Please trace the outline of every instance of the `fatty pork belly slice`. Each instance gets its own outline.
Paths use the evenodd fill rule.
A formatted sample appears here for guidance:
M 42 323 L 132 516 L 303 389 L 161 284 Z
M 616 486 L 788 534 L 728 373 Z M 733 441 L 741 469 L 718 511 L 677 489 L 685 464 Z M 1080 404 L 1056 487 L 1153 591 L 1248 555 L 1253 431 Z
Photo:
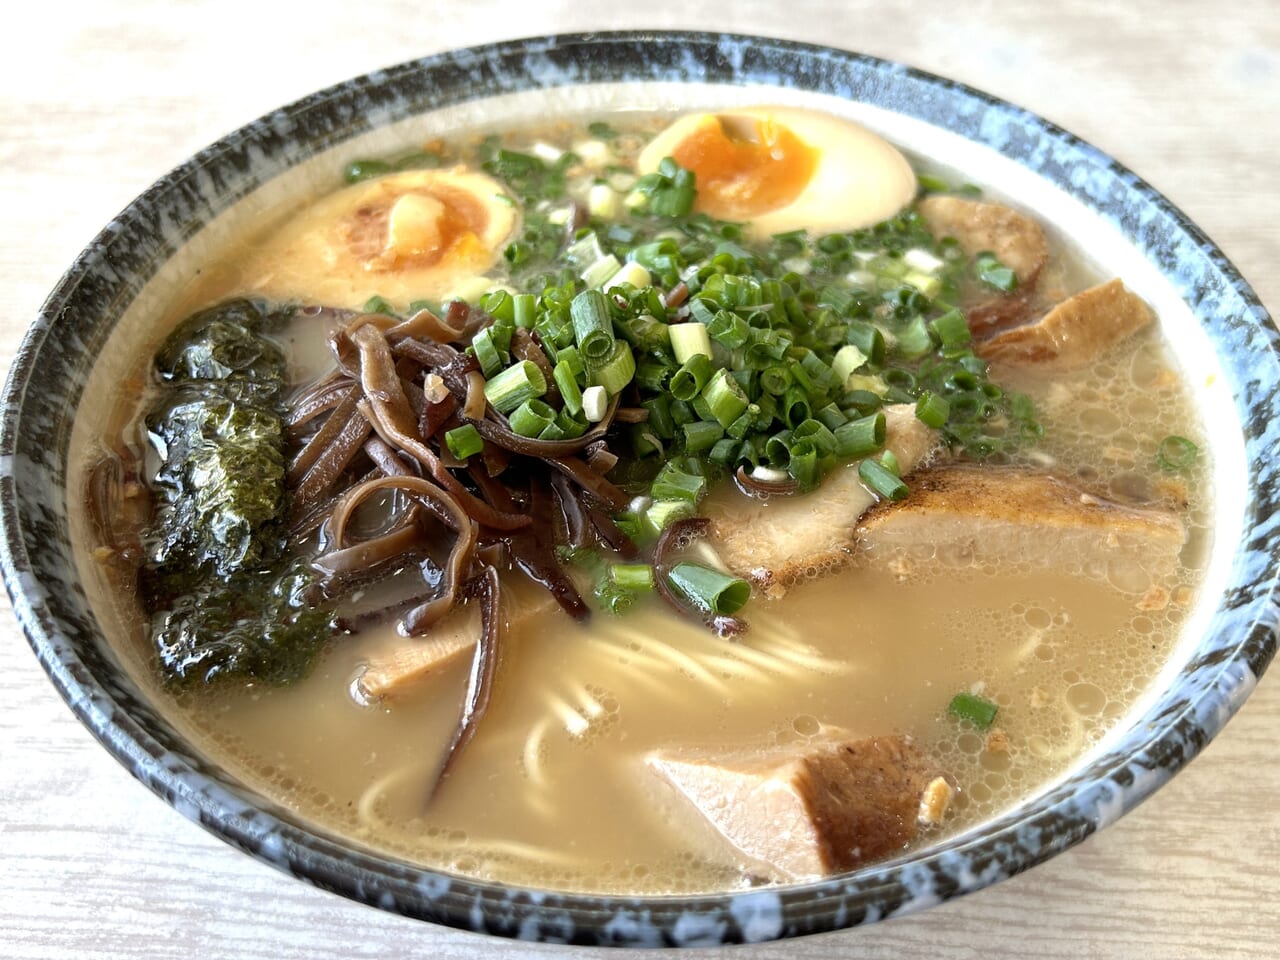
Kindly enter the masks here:
M 1121 280 L 1115 279 L 1073 295 L 1059 303 L 1038 320 L 1003 331 L 975 345 L 975 352 L 990 362 L 1010 366 L 1033 366 L 1037 368 L 1060 370 L 1078 369 L 1095 361 L 1110 349 L 1148 325 L 1155 318 L 1151 308 L 1139 297 L 1127 289 Z
M 892 736 L 861 739 L 826 739 L 758 752 L 655 752 L 646 759 L 647 764 L 678 792 L 734 850 L 735 858 L 752 872 L 782 882 L 812 879 L 858 867 L 901 851 L 917 834 L 923 794 L 934 777 L 927 759 L 909 738 Z
M 712 540 L 723 563 L 736 574 L 749 579 L 773 596 L 782 593 L 788 585 L 810 573 L 835 566 L 849 558 L 859 518 L 877 499 L 861 482 L 856 462 L 838 467 L 824 478 L 819 488 L 807 494 L 746 501 L 736 500 L 724 509 L 711 512 Z M 904 477 L 929 457 L 937 447 L 939 435 L 916 418 L 914 404 L 886 406 L 886 447 L 895 454 Z
M 1084 570 L 1111 567 L 1116 579 L 1127 570 L 1125 582 L 1139 584 L 1174 571 L 1188 532 L 1175 512 L 1158 506 L 1131 506 L 1104 499 L 1073 483 L 1043 472 L 1019 468 L 952 464 L 917 472 L 906 500 L 882 503 L 865 515 L 857 532 L 861 555 L 866 561 L 880 564 L 899 559 L 910 561 L 943 555 L 959 561 L 999 561 L 1044 566 L 1074 567 Z

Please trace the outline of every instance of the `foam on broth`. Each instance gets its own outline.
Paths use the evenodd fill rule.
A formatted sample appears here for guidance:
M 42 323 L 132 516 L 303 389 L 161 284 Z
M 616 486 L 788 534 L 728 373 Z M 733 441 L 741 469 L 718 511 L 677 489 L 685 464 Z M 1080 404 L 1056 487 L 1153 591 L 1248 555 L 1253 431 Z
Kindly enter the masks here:
M 126 597 L 113 607 L 123 650 L 155 697 L 214 759 L 260 791 L 328 830 L 413 861 L 487 879 L 555 889 L 646 894 L 723 890 L 750 883 L 703 826 L 652 780 L 642 760 L 654 748 L 797 741 L 837 726 L 859 736 L 909 732 L 961 786 L 944 832 L 968 829 L 1038 791 L 1077 763 L 1134 704 L 1166 661 L 1179 638 L 1209 541 L 1209 492 L 1203 467 L 1184 489 L 1190 538 L 1177 579 L 1157 585 L 1104 565 L 1047 571 L 1028 564 L 997 568 L 954 557 L 921 555 L 887 565 L 861 561 L 798 585 L 782 599 L 748 608 L 752 629 L 739 643 L 726 643 L 653 605 L 618 620 L 600 612 L 586 629 L 552 612 L 508 640 L 492 707 L 456 771 L 424 816 L 421 801 L 457 719 L 467 665 L 459 663 L 392 702 L 362 706 L 349 693 L 360 666 L 390 638 L 378 633 L 337 640 L 311 676 L 289 689 L 251 686 L 173 694 L 159 688 L 146 664 L 146 640 Z M 1188 436 L 1205 448 L 1187 391 L 1156 334 L 1148 331 L 1080 375 L 1010 385 L 1034 395 L 1047 430 L 1042 454 L 1062 472 L 1125 498 L 1160 495 L 1141 454 L 1169 433 Z M 946 703 L 960 689 L 980 692 L 1000 704 L 998 743 L 946 716 Z M 173 320 L 199 304 L 237 293 L 243 267 L 232 258 L 218 263 L 185 296 Z M 1077 250 L 1055 282 L 1075 290 L 1093 270 Z M 723 490 L 707 509 L 731 509 L 732 493 Z

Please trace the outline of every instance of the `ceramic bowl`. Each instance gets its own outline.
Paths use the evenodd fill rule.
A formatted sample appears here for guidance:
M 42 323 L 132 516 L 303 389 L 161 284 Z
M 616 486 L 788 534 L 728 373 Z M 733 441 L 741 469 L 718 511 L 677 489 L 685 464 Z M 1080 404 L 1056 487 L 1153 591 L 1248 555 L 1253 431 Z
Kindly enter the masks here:
M 926 907 L 1028 869 L 1107 825 L 1163 784 L 1214 736 L 1249 693 L 1275 653 L 1280 360 L 1275 329 L 1256 297 L 1220 251 L 1164 197 L 1112 159 L 1035 115 L 936 76 L 852 53 L 760 38 L 680 33 L 633 33 L 552 37 L 493 45 L 427 58 L 346 82 L 262 118 L 207 148 L 155 184 L 103 230 L 53 291 L 17 355 L 6 387 L 0 454 L 3 573 L 15 610 L 40 660 L 77 716 L 134 775 L 185 815 L 258 859 L 320 887 L 408 916 L 507 937 L 588 944 L 660 946 L 767 940 L 848 927 Z M 603 897 L 520 889 L 448 875 L 348 846 L 309 828 L 209 763 L 167 722 L 117 664 L 77 571 L 68 513 L 69 451 L 75 430 L 91 428 L 103 404 L 90 402 L 135 348 L 138 332 L 205 253 L 241 224 L 312 185 L 330 181 L 343 162 L 442 132 L 565 109 L 588 113 L 620 106 L 672 109 L 767 101 L 812 105 L 852 116 L 914 152 L 948 159 L 1075 238 L 1156 307 L 1183 367 L 1205 387 L 1201 403 L 1215 420 L 1216 547 L 1206 570 L 1205 597 L 1155 686 L 1099 748 L 1047 791 L 975 830 L 892 861 L 817 882 L 715 895 L 647 898 Z

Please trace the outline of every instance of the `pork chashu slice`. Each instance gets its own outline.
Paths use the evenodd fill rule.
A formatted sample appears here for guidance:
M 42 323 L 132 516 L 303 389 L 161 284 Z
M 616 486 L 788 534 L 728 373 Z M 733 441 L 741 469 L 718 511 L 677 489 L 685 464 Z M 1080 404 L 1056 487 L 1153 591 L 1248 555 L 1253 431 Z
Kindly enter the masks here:
M 1187 536 L 1185 526 L 1174 512 L 1160 507 L 1130 506 L 1107 500 L 1050 474 L 1019 468 L 952 464 L 919 471 L 912 477 L 909 496 L 900 502 L 879 504 L 865 515 L 858 529 L 859 546 L 869 562 L 884 563 L 897 557 L 916 558 L 942 550 L 977 560 L 1007 561 L 1041 566 L 1109 562 L 1122 557 L 1139 565 L 1150 575 L 1165 575 L 1174 569 Z
M 422 637 L 395 637 L 372 652 L 355 684 L 355 691 L 360 700 L 373 701 L 394 697 L 412 689 L 421 681 L 446 669 L 461 658 L 472 654 L 481 632 L 481 618 L 477 604 L 465 604 L 451 612 Z M 505 631 L 516 630 L 548 614 L 558 606 L 549 592 L 513 576 L 502 591 L 500 611 Z
M 749 870 L 780 882 L 811 879 L 850 869 L 898 852 L 916 836 L 922 795 L 933 777 L 928 761 L 910 739 L 894 736 L 847 740 L 818 740 L 753 754 L 722 754 L 654 753 L 646 762 L 678 791 L 735 851 L 736 858 Z
M 1042 229 L 1037 221 L 1002 204 L 948 196 L 931 196 L 920 201 L 918 208 L 933 235 L 939 239 L 950 237 L 956 239 L 966 254 L 971 258 L 982 252 L 991 251 L 1001 263 L 1014 271 L 1022 288 L 1032 288 L 1049 257 L 1048 243 Z
M 878 500 L 860 481 L 856 462 L 840 466 L 830 473 L 815 491 L 803 495 L 733 503 L 733 509 L 712 515 L 712 537 L 719 555 L 728 568 L 775 595 L 809 571 L 833 566 L 848 558 L 860 516 Z M 895 454 L 904 478 L 936 450 L 939 435 L 916 418 L 912 403 L 886 406 L 886 447 Z
M 1110 349 L 1152 322 L 1154 314 L 1145 301 L 1127 289 L 1121 280 L 1115 279 L 1070 296 L 1055 306 L 1038 320 L 1005 330 L 975 345 L 976 353 L 994 363 L 1059 370 L 1077 369 L 1094 362 Z

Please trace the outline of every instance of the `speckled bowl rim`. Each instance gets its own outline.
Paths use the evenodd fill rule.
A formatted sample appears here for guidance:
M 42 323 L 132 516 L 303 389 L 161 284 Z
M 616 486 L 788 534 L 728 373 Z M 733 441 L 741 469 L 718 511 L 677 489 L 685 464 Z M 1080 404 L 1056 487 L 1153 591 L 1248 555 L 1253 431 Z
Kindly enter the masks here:
M 1113 159 L 1036 115 L 964 86 L 899 64 L 829 48 L 764 38 L 698 33 L 640 31 L 523 39 L 433 56 L 347 81 L 276 111 L 220 140 L 165 176 L 114 219 L 78 258 L 47 300 L 16 355 L 5 389 L 0 438 L 0 564 L 15 611 L 42 665 L 81 721 L 135 776 L 185 815 L 256 858 L 322 888 L 393 912 L 479 932 L 534 941 L 627 946 L 696 946 L 769 940 L 849 927 L 928 906 L 1018 873 L 1065 849 L 1132 808 L 1195 756 L 1238 708 L 1276 653 L 1277 471 L 1280 466 L 1280 337 L 1257 297 L 1220 250 L 1168 200 Z M 175 250 L 156 227 L 166 216 L 186 225 L 186 237 L 258 185 L 291 165 L 369 129 L 425 110 L 533 87 L 627 80 L 676 80 L 712 83 L 761 83 L 833 94 L 911 116 L 991 147 L 1061 188 L 1112 223 L 1173 283 L 1216 345 L 1242 424 L 1250 487 L 1244 538 L 1233 560 L 1228 588 L 1193 659 L 1145 714 L 1108 750 L 1038 800 L 993 822 L 989 828 L 888 863 L 808 884 L 714 895 L 666 897 L 603 897 L 522 889 L 461 878 L 348 847 L 297 822 L 202 760 L 115 670 L 76 574 L 68 540 L 65 486 L 70 425 L 92 359 L 137 290 Z

